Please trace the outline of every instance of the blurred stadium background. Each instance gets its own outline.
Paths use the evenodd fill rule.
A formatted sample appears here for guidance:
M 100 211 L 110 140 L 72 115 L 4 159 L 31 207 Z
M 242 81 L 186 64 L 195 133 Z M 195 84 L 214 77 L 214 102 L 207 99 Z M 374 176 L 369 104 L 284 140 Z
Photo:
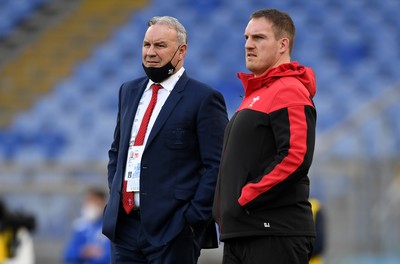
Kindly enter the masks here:
M 235 73 L 244 70 L 244 43 L 243 32 L 250 14 L 257 9 L 274 7 L 288 12 L 295 21 L 297 32 L 293 59 L 313 68 L 316 72 L 318 87 L 315 103 L 318 109 L 317 142 L 313 166 L 310 172 L 312 196 L 320 199 L 327 214 L 327 250 L 325 256 L 325 263 L 400 264 L 400 71 L 398 64 L 400 57 L 400 0 L 306 0 L 116 0 L 0 0 L 0 194 L 10 207 L 34 215 L 38 224 L 34 237 L 37 263 L 60 263 L 60 255 L 72 221 L 79 213 L 82 191 L 89 186 L 106 186 L 107 151 L 111 142 L 116 115 L 118 89 L 121 83 L 143 75 L 141 64 L 141 44 L 148 18 L 157 15 L 171 15 L 177 17 L 187 28 L 189 35 L 189 48 L 185 66 L 189 75 L 210 84 L 224 94 L 230 114 L 236 110 L 243 92 Z M 205 251 L 202 263 L 219 263 L 220 251 Z

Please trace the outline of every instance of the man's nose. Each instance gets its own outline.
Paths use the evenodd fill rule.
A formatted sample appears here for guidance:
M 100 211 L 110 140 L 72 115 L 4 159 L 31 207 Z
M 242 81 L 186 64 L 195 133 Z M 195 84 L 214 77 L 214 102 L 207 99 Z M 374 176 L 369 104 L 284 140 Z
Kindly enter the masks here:
M 153 45 L 151 45 L 147 48 L 146 53 L 146 55 L 151 56 L 155 56 L 156 54 L 155 50 Z
M 253 47 L 253 44 L 251 40 L 250 39 L 246 39 L 244 47 L 247 49 L 249 49 Z

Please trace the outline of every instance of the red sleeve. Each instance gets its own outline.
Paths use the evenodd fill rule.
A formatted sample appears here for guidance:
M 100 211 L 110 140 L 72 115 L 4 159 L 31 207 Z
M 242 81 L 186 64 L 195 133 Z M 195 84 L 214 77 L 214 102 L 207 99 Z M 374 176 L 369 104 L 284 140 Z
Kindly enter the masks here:
M 272 188 L 292 175 L 303 163 L 307 150 L 307 137 L 308 131 L 305 110 L 305 105 L 300 106 L 295 106 L 284 109 L 278 110 L 277 117 L 279 120 L 274 121 L 272 117 L 272 122 L 274 133 L 276 134 L 275 139 L 277 146 L 277 156 L 274 160 L 273 164 L 269 165 L 268 173 L 262 176 L 259 181 L 246 184 L 242 189 L 242 193 L 238 201 L 243 206 L 257 197 L 261 194 L 267 192 Z

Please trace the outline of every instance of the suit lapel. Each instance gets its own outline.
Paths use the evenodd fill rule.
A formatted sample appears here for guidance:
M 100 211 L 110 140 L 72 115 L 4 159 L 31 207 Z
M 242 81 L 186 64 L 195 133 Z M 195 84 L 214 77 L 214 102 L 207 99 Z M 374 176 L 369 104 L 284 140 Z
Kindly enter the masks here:
M 146 147 L 150 144 L 154 138 L 158 133 L 162 127 L 165 122 L 173 111 L 173 110 L 183 95 L 184 90 L 189 79 L 186 74 L 185 71 L 176 84 L 171 93 L 168 97 L 161 110 L 153 126 L 146 144 Z

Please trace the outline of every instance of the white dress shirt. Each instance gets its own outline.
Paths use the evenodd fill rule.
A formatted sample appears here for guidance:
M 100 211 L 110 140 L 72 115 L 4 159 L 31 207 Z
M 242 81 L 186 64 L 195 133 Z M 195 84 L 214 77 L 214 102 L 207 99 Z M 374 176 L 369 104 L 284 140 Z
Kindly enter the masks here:
M 184 72 L 185 70 L 182 66 L 182 68 L 172 75 L 166 80 L 160 83 L 162 87 L 158 92 L 157 102 L 150 118 L 148 126 L 146 132 L 143 145 L 145 146 L 149 135 L 151 131 L 157 117 L 160 112 L 162 107 L 178 81 Z M 150 101 L 152 95 L 152 91 L 151 86 L 154 82 L 150 79 L 145 89 L 138 106 L 134 120 L 131 132 L 130 146 L 134 145 L 135 138 L 137 134 L 145 112 Z M 139 192 L 135 192 L 134 195 L 135 208 L 140 208 L 140 197 Z

